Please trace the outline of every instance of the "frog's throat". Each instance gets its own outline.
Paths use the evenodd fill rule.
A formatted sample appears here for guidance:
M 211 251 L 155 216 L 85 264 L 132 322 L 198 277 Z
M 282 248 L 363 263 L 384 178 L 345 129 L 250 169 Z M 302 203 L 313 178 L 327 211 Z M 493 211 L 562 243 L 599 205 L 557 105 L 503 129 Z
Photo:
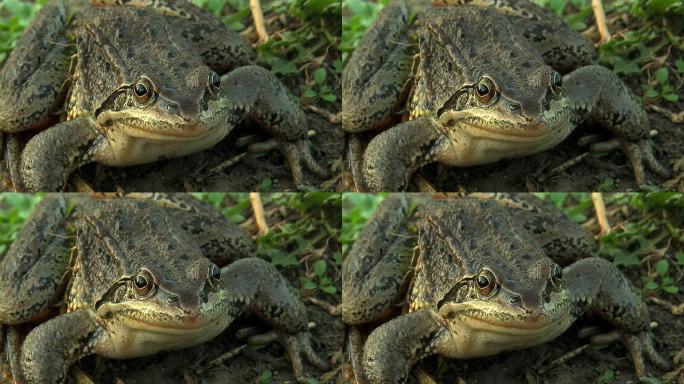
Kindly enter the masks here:
M 497 303 L 481 301 L 447 304 L 440 309 L 440 313 L 450 312 L 453 316 L 448 319 L 443 319 L 447 333 L 444 354 L 456 358 L 469 358 L 494 355 L 502 351 L 520 349 L 544 343 L 555 338 L 565 331 L 572 323 L 575 317 L 572 312 L 570 303 L 564 292 L 563 297 L 549 303 L 545 304 L 539 313 L 531 314 L 515 307 L 501 308 Z

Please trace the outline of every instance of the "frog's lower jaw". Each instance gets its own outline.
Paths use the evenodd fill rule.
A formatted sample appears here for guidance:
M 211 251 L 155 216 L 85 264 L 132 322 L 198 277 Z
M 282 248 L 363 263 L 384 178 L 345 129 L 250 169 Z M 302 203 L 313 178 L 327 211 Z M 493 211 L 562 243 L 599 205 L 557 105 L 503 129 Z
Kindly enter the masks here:
M 148 163 L 168 158 L 175 158 L 202 151 L 213 146 L 227 136 L 231 128 L 229 124 L 224 123 L 196 137 L 185 137 L 175 136 L 154 138 L 133 136 L 124 131 L 110 131 L 105 139 L 104 136 L 93 153 L 92 160 L 105 165 L 123 167 Z
M 211 299 L 196 316 L 180 315 L 181 310 L 164 313 L 138 313 L 133 310 L 121 310 L 114 312 L 109 316 L 103 316 L 93 315 L 104 330 L 105 335 L 97 344 L 95 353 L 110 358 L 123 359 L 151 355 L 163 350 L 174 350 L 200 344 L 212 339 L 224 331 L 234 319 L 227 307 L 227 301 L 223 298 Z
M 447 304 L 440 308 L 440 313 L 451 313 L 451 318 L 444 320 L 447 331 L 442 334 L 441 347 L 439 353 L 452 358 L 471 358 L 495 355 L 503 351 L 521 349 L 541 344 L 554 339 L 568 329 L 575 319 L 566 292 L 561 297 L 554 295 L 557 300 L 545 305 L 540 314 L 531 315 L 518 308 L 500 308 L 488 302 L 462 303 Z
M 545 129 L 540 134 L 530 135 L 523 135 L 507 134 L 506 132 L 487 129 L 483 127 L 466 123 L 460 124 L 457 129 L 449 129 L 448 134 L 449 149 L 442 151 L 443 155 L 439 160 L 447 165 L 465 167 L 492 163 L 507 158 L 522 157 L 541 152 L 555 146 L 564 140 L 572 131 L 574 127 L 569 118 L 557 121 L 549 128 Z

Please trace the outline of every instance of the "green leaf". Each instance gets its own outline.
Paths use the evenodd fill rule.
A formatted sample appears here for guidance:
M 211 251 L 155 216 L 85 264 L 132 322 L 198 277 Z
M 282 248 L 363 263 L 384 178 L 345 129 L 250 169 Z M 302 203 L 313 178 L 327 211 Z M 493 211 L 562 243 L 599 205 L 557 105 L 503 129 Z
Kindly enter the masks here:
M 271 382 L 272 378 L 273 375 L 271 370 L 267 369 L 261 372 L 260 380 L 261 384 L 268 384 Z
M 615 381 L 615 374 L 613 370 L 612 369 L 608 369 L 604 371 L 602 377 L 602 382 L 605 384 L 609 384 Z
M 659 285 L 654 281 L 653 280 L 649 280 L 646 284 L 646 286 L 645 287 L 650 290 L 653 290 L 658 289 Z
M 683 73 L 684 75 L 684 60 L 680 59 L 677 59 L 675 62 L 676 71 L 679 73 Z
M 684 252 L 677 252 L 675 255 L 675 259 L 679 265 L 680 265 L 684 266 Z
M 314 73 L 314 79 L 316 83 L 320 86 L 320 85 L 324 84 L 326 77 L 327 74 L 325 68 L 321 67 L 319 67 Z
M 322 291 L 329 294 L 336 294 L 337 292 L 337 291 L 336 287 L 332 286 L 323 286 L 322 288 L 321 286 L 321 291 Z
M 665 67 L 661 67 L 656 71 L 655 76 L 656 80 L 661 84 L 665 84 L 666 83 L 669 76 L 669 73 L 667 68 Z
M 313 89 L 309 88 L 307 88 L 303 93 L 303 95 L 305 98 L 312 99 L 316 97 L 317 95 L 317 94 Z
M 309 290 L 314 290 L 318 287 L 317 286 L 314 282 L 307 278 L 304 283 L 303 286 L 304 289 Z
M 666 100 L 671 102 L 675 102 L 679 100 L 679 96 L 675 94 L 669 93 L 661 96 Z
M 260 188 L 261 192 L 267 192 L 271 189 L 273 182 L 271 178 L 267 177 L 263 179 L 260 184 Z
M 644 94 L 645 97 L 650 98 L 655 98 L 659 96 L 659 92 L 654 89 L 648 89 Z
M 613 178 L 609 177 L 608 177 L 604 179 L 601 186 L 603 191 L 606 192 L 610 192 L 615 186 L 615 182 Z
M 323 276 L 325 274 L 327 267 L 325 260 L 319 260 L 314 263 L 314 267 L 313 268 L 315 273 L 319 278 Z
M 675 294 L 678 293 L 679 290 L 678 287 L 670 285 L 663 287 L 663 290 L 671 294 Z
M 669 264 L 667 260 L 661 259 L 656 264 L 655 268 L 657 273 L 661 276 L 665 276 L 667 273 L 669 268 Z
M 336 95 L 332 94 L 325 94 L 321 96 L 322 99 L 328 102 L 333 102 L 337 100 L 337 99 Z

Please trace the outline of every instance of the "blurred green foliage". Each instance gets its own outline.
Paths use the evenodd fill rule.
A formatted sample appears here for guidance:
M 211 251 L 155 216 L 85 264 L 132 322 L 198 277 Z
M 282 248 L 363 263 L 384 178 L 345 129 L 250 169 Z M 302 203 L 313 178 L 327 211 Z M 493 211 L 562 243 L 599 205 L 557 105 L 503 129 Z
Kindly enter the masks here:
M 641 274 L 644 288 L 653 293 L 677 294 L 684 284 L 684 194 L 658 192 L 660 193 L 609 193 L 603 194 L 607 209 L 614 213 L 610 218 L 613 231 L 599 239 L 599 256 L 609 259 L 619 268 L 627 270 L 638 270 Z M 345 256 L 358 234 L 385 195 L 359 194 L 344 194 L 343 205 L 342 251 Z M 585 223 L 594 215 L 591 195 L 587 193 L 539 193 L 538 196 L 549 201 L 564 211 L 571 220 L 579 224 Z
M 339 55 L 340 45 L 340 25 L 341 3 L 337 0 L 262 0 L 262 6 L 270 36 L 270 40 L 256 47 L 257 63 L 267 68 L 280 77 L 300 85 L 300 94 L 304 94 L 304 99 L 309 102 L 331 103 L 336 101 L 342 67 Z M 40 0 L 33 2 L 18 0 L 0 0 L 0 64 L 4 61 L 8 53 L 14 48 L 16 41 L 42 4 L 48 0 Z M 195 4 L 208 10 L 223 21 L 233 30 L 241 32 L 252 24 L 249 2 L 245 0 L 190 0 Z M 301 79 L 303 73 L 305 78 Z
M 681 20 L 684 16 L 684 2 L 680 0 L 617 0 L 603 1 L 608 20 L 613 16 L 617 17 L 618 30 L 612 29 L 612 40 L 599 46 L 599 62 L 615 71 L 619 75 L 632 78 L 640 84 L 640 89 L 635 91 L 650 101 L 673 103 L 679 101 L 684 81 L 684 24 Z M 363 34 L 377 16 L 379 11 L 387 1 L 357 0 L 343 0 L 343 33 L 341 47 L 345 63 Z M 594 19 L 590 0 L 531 0 L 536 3 L 551 10 L 563 18 L 574 30 L 583 31 L 592 25 Z

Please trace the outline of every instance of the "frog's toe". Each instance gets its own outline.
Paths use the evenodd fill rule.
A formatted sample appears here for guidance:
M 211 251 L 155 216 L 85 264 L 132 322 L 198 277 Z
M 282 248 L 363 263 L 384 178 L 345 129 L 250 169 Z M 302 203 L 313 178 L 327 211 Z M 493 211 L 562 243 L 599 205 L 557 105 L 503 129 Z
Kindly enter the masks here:
M 327 172 L 313 157 L 310 151 L 308 140 L 300 140 L 295 142 L 285 142 L 282 144 L 282 148 L 290 166 L 294 182 L 296 186 L 305 185 L 304 179 L 304 168 L 321 178 L 327 177 Z
M 658 353 L 653 344 L 650 332 L 642 332 L 638 334 L 625 334 L 624 340 L 632 358 L 636 374 L 639 377 L 648 376 L 648 372 L 645 364 L 644 357 L 659 368 L 665 370 L 669 368 L 670 366 L 669 362 Z
M 638 142 L 630 142 L 626 141 L 622 142 L 622 146 L 623 150 L 629 159 L 634 172 L 635 179 L 638 185 L 647 185 L 646 178 L 645 167 L 662 177 L 667 177 L 670 175 L 670 171 L 659 162 L 654 155 L 650 139 L 645 139 Z
M 326 370 L 330 367 L 325 360 L 318 356 L 311 344 L 308 332 L 304 331 L 296 334 L 285 334 L 281 335 L 281 339 L 290 357 L 294 374 L 298 378 L 306 377 L 303 363 L 303 359 L 317 368 L 321 370 Z

